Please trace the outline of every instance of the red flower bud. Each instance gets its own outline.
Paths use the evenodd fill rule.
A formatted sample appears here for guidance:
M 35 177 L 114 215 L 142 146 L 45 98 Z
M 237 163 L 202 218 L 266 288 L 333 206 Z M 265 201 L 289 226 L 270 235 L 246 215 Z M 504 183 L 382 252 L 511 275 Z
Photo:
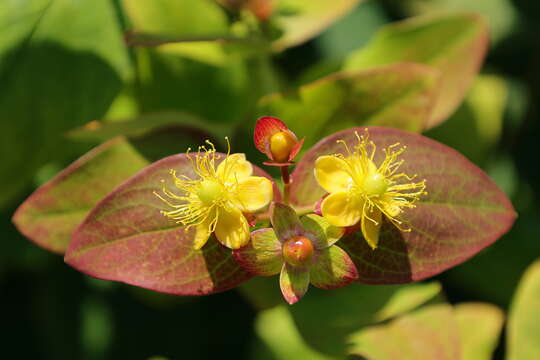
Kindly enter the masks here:
M 279 119 L 271 117 L 262 117 L 257 120 L 254 133 L 254 141 L 257 149 L 267 155 L 271 162 L 265 162 L 266 165 L 281 166 L 293 165 L 292 161 L 301 149 L 304 140 L 299 140 L 293 132 Z

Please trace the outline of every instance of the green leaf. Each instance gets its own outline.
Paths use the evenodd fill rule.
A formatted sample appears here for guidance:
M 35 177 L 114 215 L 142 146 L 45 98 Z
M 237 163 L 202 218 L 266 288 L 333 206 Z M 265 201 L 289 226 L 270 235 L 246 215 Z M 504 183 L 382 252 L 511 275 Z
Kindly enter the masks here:
M 538 335 L 540 331 L 540 261 L 537 261 L 528 268 L 520 282 L 511 306 L 509 315 L 507 345 L 508 360 L 531 359 L 540 358 L 540 339 Z
M 0 153 L 12 155 L 3 157 L 3 165 L 0 171 L 2 186 L 0 205 L 8 201 L 28 184 L 36 169 L 47 162 L 60 161 L 74 155 L 61 136 L 64 131 L 103 116 L 122 86 L 122 82 L 130 75 L 131 68 L 113 6 L 109 0 L 83 1 L 57 0 L 46 1 L 35 0 L 31 1 L 2 1 L 0 5 L 0 27 L 3 31 L 0 41 L 0 82 L 2 86 L 0 93 L 0 131 L 3 135 L 3 140 L 0 144 Z
M 137 49 L 136 53 L 139 66 L 140 78 L 136 90 L 136 97 L 143 112 L 158 112 L 175 110 L 189 113 L 207 120 L 214 124 L 233 124 L 242 120 L 244 115 L 253 99 L 248 89 L 250 81 L 244 60 L 236 58 L 227 59 L 220 65 L 210 64 L 184 56 L 167 53 L 154 49 Z
M 273 203 L 270 210 L 271 214 L 271 220 L 273 228 L 278 239 L 282 242 L 284 242 L 297 235 L 298 231 L 301 226 L 300 220 L 296 212 L 290 207 L 286 205 L 279 203 Z
M 355 7 L 361 0 L 337 0 L 330 2 L 323 0 L 312 0 L 308 1 L 298 0 L 278 0 L 276 13 L 273 19 L 278 27 L 283 31 L 283 35 L 273 44 L 275 50 L 280 51 L 288 47 L 298 45 L 314 37 Z
M 228 131 L 218 124 L 210 124 L 198 116 L 183 112 L 177 111 L 163 111 L 161 112 L 149 113 L 141 115 L 135 118 L 123 119 L 116 121 L 99 122 L 95 121 L 70 131 L 66 134 L 74 140 L 87 141 L 105 141 L 117 136 L 139 137 L 153 132 L 162 128 L 179 128 L 193 138 L 193 134 L 199 134 L 203 133 L 212 134 L 216 137 L 223 138 Z
M 504 319 L 504 314 L 500 309 L 493 305 L 480 303 L 462 303 L 455 306 L 454 313 L 459 327 L 461 342 L 461 360 L 491 360 L 493 352 L 497 346 Z
M 349 284 L 358 278 L 358 274 L 354 263 L 346 252 L 336 245 L 333 245 L 328 248 L 323 249 L 318 251 L 316 260 L 310 270 L 310 283 L 319 288 L 328 290 L 342 287 Z
M 116 186 L 149 164 L 128 142 L 121 138 L 116 138 L 94 149 L 80 158 L 31 195 L 18 209 L 14 216 L 13 221 L 21 233 L 39 245 L 54 252 L 63 253 L 66 249 L 73 231 L 96 204 Z
M 310 281 L 310 271 L 306 268 L 293 266 L 287 263 L 284 263 L 280 275 L 280 286 L 283 296 L 288 303 L 292 305 L 296 303 L 304 296 L 308 289 Z
M 235 258 L 242 266 L 246 270 L 253 274 L 261 276 L 270 276 L 280 273 L 283 264 L 282 249 L 282 242 L 277 238 L 273 229 L 267 228 L 263 228 L 255 231 L 251 233 L 251 241 L 245 246 L 233 251 Z
M 495 43 L 503 39 L 513 31 L 518 21 L 518 12 L 511 0 L 478 0 L 474 1 L 462 0 L 434 0 L 430 1 L 418 0 L 411 0 L 403 2 L 412 14 L 425 14 L 437 12 L 460 11 L 466 11 L 475 12 L 485 16 L 489 26 L 490 40 Z
M 221 45 L 215 40 L 229 36 L 227 17 L 215 1 L 167 0 L 148 1 L 128 0 L 122 0 L 123 6 L 133 28 L 127 37 L 128 42 L 133 44 L 152 45 L 152 41 L 158 40 L 157 46 L 160 42 L 166 44 L 163 39 L 183 39 L 182 43 L 175 43 L 159 46 L 159 52 L 184 56 L 190 59 L 214 65 L 223 65 L 227 60 L 227 55 Z
M 501 135 L 503 126 L 503 120 L 506 109 L 508 93 L 506 82 L 500 77 L 492 75 L 479 75 L 462 105 L 450 119 L 439 126 L 424 134 L 459 151 L 476 164 L 482 165 L 491 154 Z M 467 128 L 467 136 L 462 136 L 462 130 Z
M 259 114 L 270 114 L 281 119 L 300 137 L 305 137 L 306 147 L 316 143 L 320 138 L 342 129 L 359 125 L 377 125 L 394 127 L 415 132 L 421 131 L 428 118 L 437 95 L 436 91 L 438 72 L 432 68 L 416 64 L 396 64 L 389 66 L 363 71 L 337 73 L 301 87 L 294 93 L 274 94 L 262 99 L 258 110 Z
M 179 174 L 196 179 L 192 161 L 184 154 L 167 157 L 147 167 L 119 186 L 98 204 L 75 231 L 65 257 L 66 262 L 80 271 L 92 276 L 104 279 L 119 281 L 156 291 L 178 295 L 203 295 L 222 291 L 235 287 L 250 277 L 234 259 L 230 250 L 222 246 L 212 237 L 201 250 L 193 250 L 193 242 L 196 228 L 187 229 L 161 214 L 160 211 L 171 209 L 154 194 L 161 192 L 164 187 L 173 192 L 177 192 L 169 171 L 174 170 Z M 254 175 L 270 177 L 261 169 L 254 166 Z M 275 186 L 275 197 L 280 196 Z M 221 159 L 226 158 L 221 154 Z
M 360 49 L 349 57 L 344 67 L 345 70 L 354 70 L 367 69 L 387 64 L 403 62 L 416 62 L 432 66 L 440 70 L 441 76 L 439 90 L 439 96 L 429 120 L 426 124 L 426 128 L 431 128 L 443 122 L 460 104 L 482 64 L 487 49 L 488 39 L 487 27 L 483 19 L 479 16 L 474 14 L 456 14 L 414 18 L 394 24 L 389 25 L 378 32 L 374 39 L 365 47 Z
M 290 314 L 285 306 L 282 306 L 261 312 L 257 316 L 255 323 L 255 328 L 258 336 L 267 347 L 267 349 L 255 348 L 252 355 L 252 359 L 257 359 L 266 358 L 274 360 L 306 359 L 313 360 L 329 360 L 334 359 L 317 352 L 308 346 L 304 341 L 295 326 Z M 264 350 L 270 353 L 266 355 Z
M 345 229 L 334 226 L 330 224 L 327 220 L 320 216 L 313 214 L 309 214 L 300 218 L 301 223 L 303 228 L 314 235 L 317 240 L 315 244 L 319 248 L 327 248 L 331 246 L 335 243 L 344 235 Z
M 354 261 L 361 275 L 358 281 L 372 284 L 409 282 L 427 278 L 465 261 L 506 233 L 514 222 L 516 215 L 510 202 L 505 195 L 487 175 L 456 151 L 428 138 L 395 129 L 373 127 L 369 129 L 369 137 L 377 146 L 374 163 L 380 165 L 384 156 L 383 149 L 396 143 L 406 146 L 406 150 L 400 157 L 404 162 L 398 171 L 409 176 L 416 175 L 418 180 L 426 180 L 427 195 L 423 195 L 416 204 L 416 208 L 407 211 L 400 217 L 412 231 L 402 232 L 389 222 L 383 222 L 378 248 L 373 251 L 359 233 L 348 236 L 340 240 L 339 246 L 345 249 Z M 352 128 L 325 138 L 304 155 L 292 175 L 291 202 L 297 208 L 312 209 L 316 201 L 325 195 L 324 189 L 320 188 L 313 174 L 314 164 L 319 156 L 346 152 L 342 144 L 335 142 L 340 139 L 344 140 L 351 149 L 358 143 L 355 133 L 363 134 L 366 128 Z
M 216 2 L 212 1 L 170 0 L 156 0 L 150 1 L 128 0 L 122 0 L 123 6 L 134 28 L 139 31 L 144 31 L 152 33 L 163 33 L 171 35 L 204 35 L 221 32 L 227 30 L 227 19 L 225 14 Z
M 417 284 L 386 286 L 371 286 L 355 284 L 328 292 L 312 288 L 310 294 L 290 308 L 291 313 L 298 329 L 305 341 L 316 350 L 326 354 L 335 355 L 342 355 L 346 353 L 349 335 L 362 327 L 391 318 L 414 309 L 436 296 L 440 291 L 440 285 L 436 283 Z
M 383 360 L 398 359 L 428 359 L 451 360 L 460 360 L 460 341 L 458 327 L 450 305 L 443 304 L 426 307 L 392 321 L 388 324 L 365 328 L 350 337 L 352 343 L 351 354 L 363 356 L 369 359 Z

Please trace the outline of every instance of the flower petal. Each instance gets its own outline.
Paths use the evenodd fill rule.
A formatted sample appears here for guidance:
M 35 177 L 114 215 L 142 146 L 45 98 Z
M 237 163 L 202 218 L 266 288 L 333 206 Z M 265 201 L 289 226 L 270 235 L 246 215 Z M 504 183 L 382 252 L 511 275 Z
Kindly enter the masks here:
M 304 267 L 296 267 L 285 263 L 282 268 L 280 276 L 280 286 L 282 294 L 287 302 L 292 305 L 301 299 L 308 289 L 310 278 L 310 272 L 308 268 Z
M 345 229 L 341 227 L 337 227 L 330 224 L 327 220 L 320 216 L 313 214 L 308 214 L 310 215 L 303 216 L 300 220 L 303 226 L 304 230 L 314 235 L 314 239 L 311 239 L 316 249 L 323 249 L 327 248 L 332 245 L 337 241 L 344 235 Z
M 264 177 L 249 176 L 238 181 L 238 185 L 236 188 L 236 193 L 238 201 L 243 212 L 254 212 L 261 209 L 269 204 L 273 197 L 273 186 L 270 180 Z
M 315 264 L 311 267 L 310 274 L 310 282 L 315 286 L 324 289 L 331 289 L 344 286 L 352 282 L 358 278 L 358 272 L 354 263 L 346 252 L 338 246 L 332 246 L 319 252 Z
M 246 177 L 251 176 L 253 171 L 252 164 L 246 160 L 245 154 L 241 153 L 236 153 L 228 156 L 218 165 L 217 170 L 217 176 L 225 182 L 227 183 L 231 183 Z
M 352 178 L 346 170 L 347 169 L 347 165 L 345 161 L 335 156 L 320 156 L 315 162 L 315 169 L 314 174 L 317 181 L 322 188 L 330 193 L 344 191 L 348 190 L 350 186 L 353 182 Z
M 237 249 L 248 243 L 250 238 L 249 225 L 244 216 L 239 209 L 231 207 L 225 208 L 220 208 L 218 211 L 218 219 L 215 231 L 216 239 L 225 246 L 232 249 Z
M 359 222 L 362 217 L 363 201 L 360 197 L 351 196 L 348 192 L 337 192 L 331 194 L 326 198 L 323 201 L 321 205 L 321 210 L 324 218 L 331 224 L 335 226 L 345 227 L 354 225 Z
M 273 203 L 271 207 L 271 222 L 278 239 L 282 242 L 286 241 L 295 236 L 302 234 L 302 229 L 300 221 L 295 211 L 290 207 L 286 205 L 279 203 Z
M 214 220 L 216 216 L 216 210 L 211 209 L 208 215 L 205 220 L 201 223 L 195 226 L 195 233 L 193 241 L 193 246 L 194 250 L 200 250 L 207 242 L 211 234 L 211 224 Z
M 382 213 L 378 208 L 374 207 L 371 211 L 366 210 L 366 214 L 362 217 L 361 227 L 362 233 L 369 246 L 373 249 L 377 248 L 382 220 Z
M 270 276 L 279 273 L 283 264 L 283 260 L 281 248 L 281 244 L 272 229 L 267 228 L 254 231 L 251 235 L 251 241 L 245 246 L 233 251 L 235 258 L 245 270 L 255 275 L 264 276 Z

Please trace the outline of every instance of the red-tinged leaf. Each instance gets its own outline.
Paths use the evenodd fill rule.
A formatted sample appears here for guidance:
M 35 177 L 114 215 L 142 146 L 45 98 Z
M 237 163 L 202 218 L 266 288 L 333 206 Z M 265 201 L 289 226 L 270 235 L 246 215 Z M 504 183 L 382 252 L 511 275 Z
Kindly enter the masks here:
M 188 232 L 172 220 L 160 214 L 160 210 L 168 210 L 166 205 L 153 192 L 160 192 L 165 185 L 173 192 L 174 185 L 170 179 L 169 169 L 176 169 L 177 173 L 195 178 L 191 162 L 184 153 L 165 158 L 149 166 L 118 187 L 97 205 L 75 232 L 65 257 L 66 262 L 75 268 L 89 275 L 104 279 L 119 281 L 161 292 L 182 295 L 197 295 L 208 294 L 226 290 L 236 286 L 250 277 L 235 261 L 230 250 L 223 247 L 213 238 L 200 250 L 193 250 L 194 227 Z M 270 177 L 264 171 L 254 166 L 254 175 Z M 275 195 L 279 197 L 279 190 L 274 186 Z
M 306 293 L 309 286 L 310 278 L 310 272 L 308 268 L 302 267 L 297 267 L 284 263 L 280 276 L 280 286 L 282 294 L 287 302 L 292 305 L 299 301 L 304 295 Z
M 254 275 L 265 276 L 270 276 L 279 273 L 283 264 L 282 249 L 282 245 L 280 241 L 276 236 L 274 230 L 266 228 L 254 231 L 251 236 L 251 241 L 245 246 L 239 249 L 233 251 L 235 258 L 242 266 L 246 270 Z
M 378 249 L 372 250 L 359 233 L 345 237 L 339 243 L 351 256 L 359 271 L 359 281 L 372 284 L 404 283 L 423 279 L 435 275 L 468 259 L 506 233 L 514 222 L 516 215 L 510 201 L 486 174 L 453 149 L 422 136 L 395 129 L 373 127 L 369 128 L 369 137 L 378 146 L 374 162 L 379 165 L 384 155 L 382 149 L 398 142 L 408 148 L 400 157 L 404 162 L 399 171 L 411 176 L 416 174 L 418 180 L 426 179 L 428 194 L 421 197 L 416 208 L 408 210 L 401 217 L 413 231 L 401 232 L 389 222 L 383 223 Z M 344 152 L 343 146 L 335 142 L 341 138 L 351 147 L 358 143 L 354 132 L 363 133 L 366 128 L 356 128 L 337 133 L 322 140 L 303 156 L 292 175 L 291 200 L 296 208 L 312 208 L 321 196 L 325 195 L 324 189 L 320 188 L 313 174 L 314 163 L 318 156 Z
M 286 205 L 279 203 L 273 203 L 270 210 L 271 214 L 271 220 L 273 228 L 279 240 L 283 242 L 295 236 L 302 235 L 302 230 L 300 221 L 298 216 L 294 210 L 290 207 Z
M 270 137 L 276 133 L 284 130 L 288 130 L 288 127 L 282 121 L 278 119 L 273 117 L 266 116 L 258 119 L 255 125 L 254 132 L 254 142 L 257 149 L 271 157 L 270 152 L 269 145 Z
M 450 360 L 461 360 L 460 341 L 458 327 L 450 305 L 440 304 L 423 308 L 393 321 L 388 324 L 364 328 L 357 333 L 352 335 L 350 339 L 352 343 L 351 354 L 363 356 L 369 359 L 385 360 L 398 359 L 427 359 Z
M 325 249 L 331 246 L 341 238 L 344 234 L 344 229 L 342 228 L 331 225 L 327 220 L 320 216 L 312 214 L 309 214 L 300 218 L 302 226 L 306 233 L 312 241 L 316 249 L 319 250 Z
M 317 256 L 317 260 L 310 270 L 310 281 L 315 286 L 324 289 L 332 289 L 342 287 L 352 282 L 358 278 L 358 273 L 355 265 L 346 252 L 337 246 L 335 245 L 320 251 Z
M 150 163 L 142 156 L 123 138 L 116 138 L 94 149 L 80 158 L 36 191 L 20 205 L 13 217 L 13 221 L 21 233 L 40 246 L 48 250 L 59 253 L 63 253 L 67 247 L 73 231 L 96 204 L 116 186 Z
M 488 30 L 484 19 L 477 14 L 459 13 L 411 18 L 402 22 L 391 24 L 379 31 L 370 43 L 351 55 L 344 66 L 344 70 L 359 70 L 373 68 L 389 64 L 404 62 L 415 62 L 432 66 L 440 71 L 441 77 L 439 84 L 439 95 L 431 116 L 426 124 L 426 128 L 431 128 L 446 120 L 460 104 L 482 64 L 488 47 Z
M 423 65 L 408 63 L 402 63 L 366 70 L 337 73 L 300 87 L 296 92 L 268 95 L 260 101 L 258 110 L 260 114 L 272 114 L 286 121 L 291 130 L 300 137 L 305 137 L 305 144 L 310 147 L 323 137 L 346 128 L 364 125 L 387 126 L 420 133 L 429 117 L 438 94 L 437 90 L 439 73 L 436 69 Z

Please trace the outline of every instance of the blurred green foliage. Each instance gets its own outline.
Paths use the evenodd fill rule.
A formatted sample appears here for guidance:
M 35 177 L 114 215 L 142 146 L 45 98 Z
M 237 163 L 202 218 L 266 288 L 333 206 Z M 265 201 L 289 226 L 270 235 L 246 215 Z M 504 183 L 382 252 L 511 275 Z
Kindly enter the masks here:
M 507 312 L 522 273 L 540 254 L 539 206 L 540 168 L 536 166 L 540 128 L 540 79 L 538 31 L 539 4 L 533 0 L 494 0 L 474 1 L 406 0 L 334 1 L 316 1 L 311 9 L 305 2 L 287 0 L 276 4 L 276 18 L 262 27 L 250 13 L 237 14 L 209 0 L 158 1 L 112 0 L 5 0 L 0 2 L 0 185 L 0 235 L 0 291 L 2 302 L 0 316 L 4 322 L 2 356 L 28 359 L 147 359 L 159 353 L 169 359 L 209 359 L 218 357 L 244 359 L 330 358 L 309 346 L 309 331 L 325 325 L 322 319 L 347 308 L 386 320 L 419 306 L 424 300 L 383 316 L 380 309 L 400 308 L 384 288 L 359 286 L 343 289 L 344 295 L 319 292 L 290 309 L 280 305 L 279 290 L 268 286 L 265 278 L 250 281 L 237 290 L 202 298 L 183 299 L 86 278 L 65 265 L 61 256 L 53 255 L 26 240 L 9 221 L 17 206 L 39 186 L 92 147 L 117 135 L 125 135 L 142 158 L 152 161 L 195 145 L 208 137 L 220 139 L 227 134 L 236 135 L 233 147 L 254 159 L 262 159 L 251 144 L 251 131 L 261 97 L 277 91 L 299 99 L 296 87 L 343 69 L 343 63 L 353 51 L 357 54 L 346 62 L 350 71 L 405 60 L 380 44 L 385 36 L 373 38 L 388 23 L 419 14 L 437 16 L 449 10 L 479 11 L 490 25 L 491 48 L 484 69 L 455 113 L 444 106 L 440 113 L 453 113 L 448 121 L 425 134 L 457 149 L 487 171 L 511 198 L 520 216 L 511 232 L 471 260 L 436 277 L 445 292 L 428 303 L 492 302 Z M 521 286 L 511 310 L 509 350 L 516 346 L 515 326 L 539 311 L 521 309 L 528 306 L 527 294 L 535 292 L 529 271 L 528 284 Z M 123 36 L 130 30 L 182 40 L 158 47 L 125 47 Z M 253 33 L 262 34 L 272 40 L 264 45 L 222 40 Z M 384 327 L 401 326 L 404 320 L 392 320 L 376 328 L 366 328 L 356 338 L 370 339 Z M 405 59 L 437 65 L 418 56 L 425 46 L 419 41 L 420 50 Z M 497 332 L 495 327 L 483 342 L 490 353 Z M 435 44 L 445 48 L 449 43 L 445 34 L 436 36 Z M 494 358 L 503 358 L 505 344 L 501 338 Z M 432 283 L 405 286 L 406 291 L 432 287 Z M 468 57 L 468 52 L 459 52 L 452 60 L 455 65 Z M 308 318 L 307 333 L 301 324 L 301 318 Z M 317 98 L 305 108 L 321 104 Z M 357 49 L 371 43 L 366 53 Z M 283 116 L 296 117 L 300 110 Z M 334 94 L 322 100 L 336 100 Z

